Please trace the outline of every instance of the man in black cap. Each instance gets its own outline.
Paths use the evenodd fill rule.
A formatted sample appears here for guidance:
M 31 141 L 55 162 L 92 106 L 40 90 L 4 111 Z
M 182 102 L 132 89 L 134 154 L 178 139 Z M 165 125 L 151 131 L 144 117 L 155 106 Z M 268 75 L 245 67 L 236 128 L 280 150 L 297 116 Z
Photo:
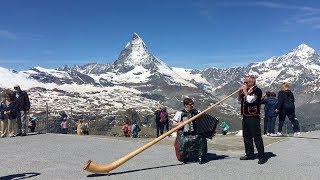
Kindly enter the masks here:
M 19 85 L 15 85 L 14 88 L 13 99 L 14 99 L 16 103 L 17 119 L 18 132 L 17 136 L 26 136 L 26 131 L 27 115 L 30 109 L 30 103 L 28 95 L 25 91 L 22 91 Z

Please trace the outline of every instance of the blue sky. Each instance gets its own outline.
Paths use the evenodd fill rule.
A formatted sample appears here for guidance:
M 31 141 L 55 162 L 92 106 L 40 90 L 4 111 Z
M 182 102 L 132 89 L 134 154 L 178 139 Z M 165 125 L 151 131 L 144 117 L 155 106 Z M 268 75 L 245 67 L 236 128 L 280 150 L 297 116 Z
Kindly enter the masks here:
M 117 58 L 120 52 L 131 38 L 134 32 L 137 32 L 146 44 L 150 52 L 171 66 L 178 67 L 203 69 L 209 67 L 230 67 L 242 65 L 246 65 L 251 62 L 261 61 L 271 57 L 281 55 L 288 52 L 301 43 L 305 43 L 320 52 L 320 2 L 316 0 L 303 1 L 293 0 L 274 1 L 212 0 L 116 0 L 0 0 L 0 66 L 17 70 L 26 70 L 32 67 L 37 66 L 48 68 L 55 68 L 67 65 L 81 65 L 92 62 L 105 63 L 113 63 Z

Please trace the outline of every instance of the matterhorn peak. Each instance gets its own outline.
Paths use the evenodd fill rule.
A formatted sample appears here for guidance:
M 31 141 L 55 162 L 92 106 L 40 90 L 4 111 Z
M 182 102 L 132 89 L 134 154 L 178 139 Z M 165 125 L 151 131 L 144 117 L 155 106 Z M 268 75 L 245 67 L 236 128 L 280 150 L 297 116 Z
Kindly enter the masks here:
M 143 51 L 147 51 L 147 48 L 144 42 L 137 33 L 134 33 L 130 42 L 129 41 L 125 47 L 127 49 L 129 48 L 133 50 Z
M 142 40 L 139 35 L 135 32 L 134 33 L 132 39 L 133 40 L 141 40 L 142 42 Z
M 152 55 L 147 49 L 146 45 L 137 33 L 134 33 L 131 40 L 129 41 L 125 47 L 121 52 L 118 59 L 116 60 L 114 64 L 113 64 L 115 68 L 113 69 L 119 72 L 127 72 L 133 69 L 138 66 L 142 66 L 146 69 L 150 69 L 154 70 L 156 66 L 156 64 L 161 64 L 162 62 Z

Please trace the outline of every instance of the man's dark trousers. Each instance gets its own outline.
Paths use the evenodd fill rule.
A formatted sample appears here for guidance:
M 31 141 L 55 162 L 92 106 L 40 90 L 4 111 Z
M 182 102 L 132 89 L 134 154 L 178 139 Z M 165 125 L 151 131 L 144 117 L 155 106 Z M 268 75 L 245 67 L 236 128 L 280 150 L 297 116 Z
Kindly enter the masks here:
M 255 144 L 258 152 L 258 157 L 260 157 L 264 156 L 264 147 L 263 140 L 261 134 L 260 120 L 260 116 L 243 116 L 242 126 L 243 128 L 243 137 L 245 148 L 245 152 L 248 157 L 253 157 L 254 155 L 254 149 L 253 140 Z

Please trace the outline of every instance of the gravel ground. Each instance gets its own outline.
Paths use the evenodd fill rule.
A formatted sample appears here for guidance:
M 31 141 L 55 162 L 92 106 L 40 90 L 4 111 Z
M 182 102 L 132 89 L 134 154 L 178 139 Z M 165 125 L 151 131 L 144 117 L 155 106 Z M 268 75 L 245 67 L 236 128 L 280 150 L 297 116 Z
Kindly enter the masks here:
M 0 158 L 0 179 L 93 179 L 126 179 L 130 178 L 137 179 L 195 179 L 199 180 L 206 179 L 319 179 L 320 153 L 317 152 L 320 148 L 320 130 L 315 132 L 303 133 L 301 137 L 296 138 L 292 137 L 288 137 L 284 140 L 280 139 L 274 140 L 279 142 L 266 146 L 266 153 L 269 158 L 268 162 L 262 165 L 258 165 L 257 160 L 241 161 L 238 158 L 244 154 L 241 149 L 236 150 L 220 151 L 210 148 L 208 157 L 209 162 L 201 165 L 194 163 L 183 164 L 176 160 L 173 147 L 165 143 L 160 143 L 151 147 L 111 172 L 111 176 L 103 175 L 96 175 L 82 170 L 84 164 L 90 159 L 99 164 L 109 164 L 140 147 L 145 143 L 143 139 L 130 141 L 123 139 L 104 138 L 93 136 L 83 136 L 52 134 L 31 135 L 26 137 L 4 138 L 0 139 L 0 145 L 1 149 Z M 164 140 L 169 142 L 173 139 L 167 138 Z M 215 137 L 218 139 L 223 137 Z M 224 141 L 228 143 L 231 141 Z

